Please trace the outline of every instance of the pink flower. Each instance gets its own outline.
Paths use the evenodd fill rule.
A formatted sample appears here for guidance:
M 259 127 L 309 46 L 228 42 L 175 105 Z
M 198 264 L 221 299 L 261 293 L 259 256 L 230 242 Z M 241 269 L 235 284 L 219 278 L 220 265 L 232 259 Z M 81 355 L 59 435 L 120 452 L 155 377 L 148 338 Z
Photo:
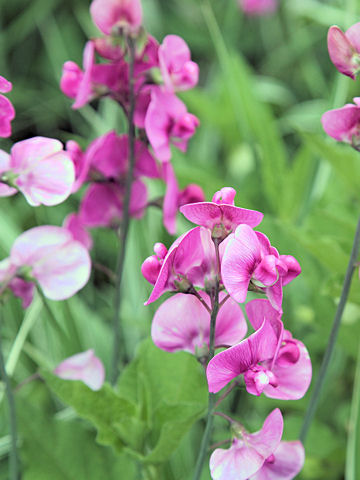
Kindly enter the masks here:
M 4 96 L 0 94 L 0 137 L 9 137 L 11 134 L 11 122 L 15 117 L 15 111 L 13 106 L 11 102 Z M 12 84 L 7 80 L 4 77 L 0 76 L 0 93 L 9 93 L 12 89 Z
M 211 230 L 213 238 L 223 239 L 233 231 L 239 224 L 246 224 L 253 227 L 257 226 L 262 220 L 263 214 L 257 211 L 240 208 L 234 206 L 234 199 L 236 192 L 232 187 L 225 187 L 214 194 L 212 202 L 204 202 L 188 204 L 181 207 L 180 210 L 187 219 L 195 224 L 203 226 Z
M 304 448 L 300 441 L 295 441 L 291 442 L 281 442 L 272 455 L 266 459 L 262 467 L 250 480 L 290 480 L 294 479 L 303 467 L 305 456 Z
M 328 111 L 324 113 L 321 120 L 324 129 L 327 134 L 336 140 L 351 144 L 356 150 L 360 145 L 360 97 L 356 97 L 353 99 L 355 104 L 347 104 L 341 108 Z
M 75 173 L 73 164 L 68 154 L 63 151 L 63 146 L 58 140 L 42 137 L 35 137 L 14 144 L 9 155 L 1 151 L 0 156 L 0 179 L 9 181 L 10 185 L 17 188 L 10 188 L 2 185 L 0 191 L 0 195 L 7 196 L 16 193 L 17 189 L 22 192 L 30 205 L 35 206 L 42 204 L 50 206 L 58 204 L 62 202 L 70 195 L 73 186 Z
M 283 328 L 279 313 L 270 304 L 266 299 L 256 299 L 249 302 L 246 306 L 246 312 L 249 320 L 254 329 L 257 330 L 261 328 L 264 317 L 269 320 L 278 339 L 277 348 L 272 359 L 260 363 L 245 373 L 244 378 L 248 392 L 255 395 L 259 395 L 263 392 L 267 397 L 285 400 L 296 400 L 302 398 L 305 394 L 310 384 L 312 375 L 312 370 L 311 361 L 307 350 L 303 343 L 298 340 L 293 338 L 291 333 Z M 271 372 L 274 381 L 265 385 L 260 391 L 254 380 L 263 372 Z
M 259 363 L 267 360 L 271 360 L 274 356 L 278 345 L 278 338 L 273 329 L 270 322 L 265 318 L 261 327 L 257 331 L 241 342 L 215 355 L 209 362 L 206 373 L 210 392 L 216 393 L 220 390 L 233 379 L 239 375 L 244 374 L 256 368 Z M 276 380 L 274 376 L 270 370 L 260 369 L 255 375 L 253 381 L 260 393 L 268 383 L 275 384 Z
M 211 475 L 213 480 L 248 480 L 262 468 L 267 459 L 271 458 L 274 453 L 279 446 L 283 431 L 283 420 L 282 415 L 279 409 L 275 409 L 269 414 L 264 423 L 261 430 L 252 434 L 248 433 L 243 427 L 238 426 L 238 437 L 234 438 L 232 445 L 229 449 L 216 449 L 212 454 L 210 460 L 210 467 Z
M 79 219 L 83 226 L 92 228 L 99 227 L 106 227 L 117 228 L 123 216 L 123 204 L 125 191 L 124 187 L 113 183 L 108 182 L 106 183 L 94 183 L 89 187 L 81 201 Z M 145 184 L 140 180 L 135 180 L 132 185 L 130 204 L 130 215 L 135 218 L 142 218 L 147 204 L 147 190 Z
M 204 347 L 209 346 L 210 323 L 210 314 L 198 299 L 194 295 L 188 294 L 178 293 L 165 301 L 158 309 L 153 319 L 151 332 L 152 338 L 156 346 L 166 351 L 173 352 L 180 350 L 184 350 L 194 354 L 202 352 Z M 230 299 L 221 307 L 217 318 L 215 336 L 215 345 L 216 347 L 233 345 L 243 339 L 247 331 L 247 325 L 241 309 L 237 303 Z M 199 294 L 210 308 L 210 297 L 204 291 L 199 291 Z M 226 295 L 223 291 L 220 294 L 220 302 Z
M 199 68 L 197 64 L 191 60 L 191 53 L 186 43 L 181 37 L 174 35 L 169 35 L 164 38 L 163 42 L 160 46 L 158 51 L 160 68 L 166 90 L 172 94 L 174 91 L 187 90 L 194 87 L 198 82 L 199 72 Z
M 158 87 L 153 87 L 151 95 L 151 101 L 146 113 L 145 122 L 145 130 L 156 157 L 163 162 L 169 161 L 171 157 L 170 143 L 172 143 L 182 151 L 186 152 L 188 140 L 194 135 L 196 129 L 199 124 L 199 120 L 193 115 L 187 112 L 185 104 L 171 93 L 165 92 Z
M 141 26 L 142 20 L 142 9 L 140 0 L 93 0 L 90 7 L 90 12 L 95 25 L 106 35 L 116 34 L 123 29 L 135 34 Z
M 330 58 L 333 63 L 339 72 L 354 79 L 360 70 L 360 22 L 353 25 L 344 33 L 342 31 L 339 27 L 335 26 L 330 27 L 328 34 L 328 49 Z
M 70 231 L 74 239 L 84 245 L 87 250 L 91 250 L 93 243 L 91 236 L 81 221 L 78 214 L 72 213 L 65 218 L 63 223 L 63 227 Z
M 295 258 L 289 255 L 279 255 L 276 249 L 272 247 L 267 237 L 263 234 L 259 232 L 254 232 L 247 224 L 242 224 L 237 227 L 233 235 L 229 240 L 224 255 L 222 265 L 222 276 L 225 287 L 230 295 L 239 303 L 243 303 L 246 298 L 248 289 L 250 285 L 254 289 L 266 293 L 273 307 L 281 311 L 282 299 L 282 286 L 288 283 L 301 273 L 301 269 Z
M 91 389 L 95 391 L 99 390 L 103 385 L 105 378 L 105 369 L 100 359 L 94 355 L 94 350 L 91 349 L 84 352 L 76 354 L 66 359 L 55 368 L 54 373 L 59 377 L 66 380 L 79 380 L 86 384 Z
M 262 15 L 267 13 L 271 13 L 275 11 L 277 7 L 277 0 L 239 0 L 240 6 L 247 15 Z
M 23 284 L 20 290 L 12 282 L 19 278 L 28 282 L 37 281 L 45 296 L 52 300 L 61 300 L 71 297 L 86 284 L 90 276 L 91 262 L 87 249 L 80 243 L 74 240 L 72 235 L 66 228 L 51 226 L 41 226 L 30 229 L 19 236 L 14 243 L 10 253 L 10 257 L 0 262 L 0 282 L 4 285 L 8 285 L 17 294 L 22 291 Z M 29 304 L 28 290 L 25 297 L 21 295 L 25 302 Z

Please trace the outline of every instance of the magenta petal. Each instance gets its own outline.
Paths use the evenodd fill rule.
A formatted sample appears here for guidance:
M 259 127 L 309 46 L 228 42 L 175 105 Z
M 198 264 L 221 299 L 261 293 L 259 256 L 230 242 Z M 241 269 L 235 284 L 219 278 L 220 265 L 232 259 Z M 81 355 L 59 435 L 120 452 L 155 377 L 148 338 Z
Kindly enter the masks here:
M 280 255 L 280 260 L 286 264 L 287 268 L 287 272 L 286 274 L 282 276 L 282 284 L 283 286 L 288 284 L 289 283 L 301 273 L 301 268 L 298 262 L 293 256 L 289 255 Z
M 8 138 L 11 134 L 11 122 L 15 117 L 15 110 L 11 102 L 4 96 L 0 94 L 0 137 Z
M 54 373 L 59 377 L 66 380 L 81 380 L 91 389 L 95 391 L 99 390 L 103 385 L 105 378 L 105 370 L 103 365 L 99 358 L 96 357 L 92 349 L 85 352 L 79 353 L 68 358 L 62 362 L 55 368 Z
M 5 77 L 1 76 L 0 77 L 0 92 L 3 93 L 7 93 L 11 91 L 12 89 L 12 83 L 8 81 Z
M 83 55 L 84 73 L 79 83 L 74 104 L 72 106 L 73 109 L 78 109 L 82 107 L 91 100 L 92 92 L 92 84 L 91 82 L 92 72 L 95 60 L 95 46 L 92 41 L 88 41 L 85 46 Z
M 94 228 L 95 227 L 112 227 L 118 225 L 121 218 L 122 218 L 123 202 L 123 190 L 115 184 L 105 183 L 94 183 L 89 187 L 81 201 L 79 217 L 82 224 L 86 227 Z
M 357 52 L 358 53 L 360 53 L 360 22 L 358 22 L 350 27 L 345 33 L 345 35 Z
M 258 362 L 272 358 L 277 348 L 278 340 L 269 322 L 265 320 L 261 328 L 240 343 L 230 348 L 219 353 L 209 362 L 206 373 L 210 392 L 216 393 L 220 390 L 235 377 L 246 372 L 252 366 L 256 365 Z
M 176 234 L 176 215 L 178 211 L 178 204 L 179 190 L 177 181 L 174 170 L 170 162 L 168 162 L 163 165 L 164 178 L 166 185 L 166 191 L 163 204 L 163 219 L 164 225 L 168 232 L 172 235 Z
M 276 284 L 272 286 L 265 289 L 265 292 L 273 308 L 282 313 L 282 302 L 283 294 L 282 283 L 282 279 L 280 278 Z
M 198 299 L 193 295 L 179 293 L 165 301 L 159 308 L 155 314 L 152 325 L 152 338 L 155 344 L 160 348 L 167 351 L 172 352 L 183 350 L 196 354 L 196 347 L 200 348 L 205 345 L 209 346 L 210 322 L 210 314 Z M 229 345 L 239 342 L 245 335 L 247 330 L 247 326 L 240 307 L 233 301 L 230 298 L 221 309 L 218 315 L 217 320 L 215 336 L 215 345 Z M 210 297 L 204 292 L 198 292 L 210 308 Z M 224 298 L 226 294 L 222 292 L 220 300 Z
M 308 351 L 302 342 L 294 340 L 299 350 L 300 354 L 298 361 L 292 364 L 290 363 L 282 365 L 280 361 L 276 361 L 272 367 L 272 371 L 278 380 L 278 384 L 276 388 L 268 384 L 264 389 L 264 393 L 267 397 L 285 400 L 296 400 L 302 398 L 307 391 L 311 382 L 312 374 L 312 366 Z
M 281 442 L 275 451 L 273 455 L 274 460 L 270 462 L 265 462 L 263 466 L 250 480 L 292 480 L 296 477 L 303 467 L 305 456 L 304 448 L 300 441 L 294 441 L 292 442 Z
M 340 28 L 336 26 L 333 26 L 329 29 L 327 38 L 329 55 L 331 60 L 340 73 L 342 73 L 355 79 L 355 75 L 354 74 L 359 67 L 353 59 L 354 55 L 356 52 L 348 35 L 343 33 Z
M 222 277 L 225 287 L 230 295 L 238 302 L 241 303 L 245 301 L 250 280 L 255 269 L 261 258 L 260 246 L 255 233 L 248 225 L 240 225 L 236 230 L 234 238 L 229 241 L 225 250 L 222 263 Z
M 81 221 L 78 215 L 74 213 L 71 213 L 65 218 L 63 223 L 63 227 L 70 231 L 74 239 L 78 241 L 84 245 L 87 250 L 91 250 L 93 244 L 91 236 Z
M 280 443 L 283 431 L 283 418 L 280 410 L 276 408 L 269 414 L 264 423 L 261 430 L 253 434 L 246 435 L 246 439 L 248 443 L 258 451 L 265 459 L 269 457 L 276 449 Z
M 264 299 L 254 299 L 246 304 L 245 308 L 249 320 L 253 328 L 257 330 L 261 327 L 265 318 L 270 321 L 274 329 L 275 329 L 281 317 L 278 311 L 273 308 L 268 300 Z
M 336 140 L 351 143 L 353 135 L 359 135 L 360 109 L 358 106 L 352 104 L 348 104 L 341 108 L 328 111 L 323 114 L 321 120 L 324 130 L 327 134 Z

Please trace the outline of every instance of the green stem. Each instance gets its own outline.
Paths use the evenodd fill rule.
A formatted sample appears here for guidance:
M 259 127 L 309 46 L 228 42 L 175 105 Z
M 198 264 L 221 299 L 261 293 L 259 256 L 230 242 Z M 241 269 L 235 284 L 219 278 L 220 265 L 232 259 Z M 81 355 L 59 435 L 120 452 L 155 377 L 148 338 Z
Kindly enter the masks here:
M 129 100 L 128 123 L 128 149 L 129 155 L 128 164 L 128 168 L 123 208 L 123 218 L 119 237 L 120 249 L 117 262 L 116 273 L 114 308 L 113 329 L 114 337 L 113 348 L 111 383 L 115 384 L 117 380 L 119 372 L 119 365 L 120 359 L 126 360 L 126 355 L 124 349 L 124 336 L 122 326 L 120 320 L 120 312 L 122 296 L 121 291 L 125 260 L 126 246 L 130 222 L 130 207 L 131 189 L 133 181 L 135 160 L 135 131 L 134 118 L 135 104 L 134 81 L 135 45 L 134 39 L 129 36 L 127 40 L 129 56 Z M 121 352 L 121 345 L 123 349 Z
M 16 417 L 15 402 L 14 397 L 9 378 L 7 374 L 2 350 L 2 340 L 0 334 L 0 371 L 1 377 L 5 385 L 5 390 L 9 408 L 9 413 L 11 441 L 10 460 L 9 465 L 9 480 L 20 480 L 20 471 L 18 455 L 17 448 L 17 426 Z
M 339 328 L 341 323 L 342 315 L 345 307 L 351 284 L 352 277 L 355 269 L 360 247 L 360 217 L 359 217 L 351 253 L 344 281 L 341 295 L 334 319 L 334 320 L 328 343 L 317 379 L 304 420 L 300 434 L 300 440 L 304 443 L 316 410 L 320 395 L 326 376 L 327 372 L 336 342 Z
M 50 321 L 55 330 L 59 333 L 62 338 L 62 339 L 67 341 L 69 340 L 67 335 L 62 326 L 60 325 L 48 303 L 47 299 L 42 291 L 41 287 L 36 283 L 36 288 L 44 307 L 47 312 Z
M 213 414 L 216 402 L 216 395 L 209 392 L 208 413 L 207 411 L 206 425 L 200 448 L 200 450 L 196 465 L 193 479 L 198 480 L 200 479 L 211 436 L 213 423 Z M 217 263 L 217 272 L 214 290 L 212 297 L 212 307 L 210 323 L 209 353 L 208 358 L 208 362 L 214 357 L 215 349 L 215 331 L 217 315 L 219 310 L 219 297 L 220 275 L 220 267 L 219 244 L 215 239 L 214 241 Z

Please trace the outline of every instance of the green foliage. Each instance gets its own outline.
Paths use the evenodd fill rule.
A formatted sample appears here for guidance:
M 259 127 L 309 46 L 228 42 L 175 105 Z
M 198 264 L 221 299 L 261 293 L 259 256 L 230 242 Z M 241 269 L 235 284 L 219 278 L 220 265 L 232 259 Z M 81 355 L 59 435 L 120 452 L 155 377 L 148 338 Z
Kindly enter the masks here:
M 98 430 L 97 442 L 113 447 L 117 453 L 127 453 L 137 460 L 147 464 L 158 463 L 166 461 L 179 444 L 182 438 L 196 420 L 205 413 L 207 406 L 207 388 L 203 372 L 194 357 L 186 353 L 170 354 L 157 349 L 148 339 L 140 347 L 136 357 L 123 372 L 116 391 L 106 383 L 100 391 L 94 392 L 80 381 L 65 381 L 48 372 L 42 374 L 49 386 L 63 402 L 74 408 L 79 416 L 92 422 Z

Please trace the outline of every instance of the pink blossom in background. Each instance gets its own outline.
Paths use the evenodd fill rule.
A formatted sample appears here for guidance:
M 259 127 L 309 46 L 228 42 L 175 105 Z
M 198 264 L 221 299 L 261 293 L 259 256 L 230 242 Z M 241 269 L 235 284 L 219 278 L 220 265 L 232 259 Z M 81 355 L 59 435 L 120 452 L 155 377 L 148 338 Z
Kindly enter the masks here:
M 8 138 L 11 134 L 11 122 L 15 117 L 15 111 L 13 106 L 11 102 L 4 95 L 0 95 L 0 137 Z M 0 77 L 0 93 L 9 93 L 12 89 L 12 84 L 8 80 L 1 76 Z
M 176 91 L 187 90 L 194 87 L 198 83 L 199 73 L 199 68 L 197 64 L 191 60 L 191 55 L 189 47 L 183 39 L 176 35 L 167 35 L 164 39 L 158 50 L 160 68 L 166 91 L 172 93 Z
M 237 427 L 237 435 L 234 439 L 229 449 L 216 449 L 212 454 L 210 458 L 210 466 L 211 476 L 213 480 L 246 480 L 258 477 L 253 477 L 263 466 L 268 459 L 272 459 L 273 454 L 279 446 L 283 431 L 283 420 L 282 415 L 279 409 L 275 409 L 267 417 L 260 431 L 252 434 L 248 433 L 243 427 Z M 265 476 L 260 478 L 265 480 Z
M 125 192 L 125 187 L 119 185 L 115 183 L 92 183 L 81 200 L 79 215 L 80 222 L 87 228 L 106 227 L 117 228 L 120 224 L 123 214 L 123 204 Z M 136 180 L 132 183 L 130 201 L 130 215 L 135 218 L 142 218 L 147 204 L 147 190 L 145 184 L 140 180 Z
M 142 8 L 140 0 L 93 0 L 90 6 L 90 11 L 93 21 L 98 28 L 106 35 L 116 34 L 116 30 L 124 29 L 130 32 L 136 32 L 141 27 L 142 21 Z
M 250 480 L 293 480 L 303 468 L 305 457 L 304 447 L 300 441 L 294 441 L 292 442 L 281 442 L 272 455 L 266 459 L 262 467 L 255 475 L 250 478 Z
M 250 15 L 261 15 L 274 12 L 277 7 L 277 0 L 238 0 L 241 7 L 245 14 Z
M 87 230 L 79 217 L 76 213 L 71 213 L 65 218 L 63 223 L 63 227 L 70 231 L 74 239 L 84 245 L 87 250 L 91 250 L 93 243 L 91 236 Z
M 75 177 L 74 167 L 69 154 L 63 151 L 63 145 L 58 140 L 42 137 L 35 137 L 14 144 L 9 155 L 1 151 L 0 156 L 0 177 L 4 176 L 9 178 L 14 186 L 23 194 L 30 205 L 35 206 L 42 204 L 49 206 L 61 203 L 69 196 L 72 190 Z M 0 189 L 0 195 L 7 196 L 16 193 L 16 188 L 9 189 L 6 185 Z
M 353 25 L 344 33 L 342 31 L 339 27 L 335 26 L 330 27 L 327 38 L 329 55 L 331 60 L 339 72 L 354 79 L 360 70 L 360 22 Z
M 269 239 L 263 234 L 259 232 L 255 232 L 247 225 L 244 224 L 237 227 L 234 234 L 229 238 L 224 255 L 222 265 L 222 276 L 225 287 L 230 295 L 241 304 L 245 301 L 250 283 L 252 284 L 253 288 L 258 289 L 266 294 L 274 308 L 280 311 L 282 303 L 282 287 L 288 283 L 300 274 L 301 270 L 300 266 L 294 257 L 287 255 L 280 255 L 277 251 L 270 243 Z
M 193 115 L 187 112 L 185 104 L 173 94 L 162 91 L 160 87 L 153 87 L 151 95 L 151 101 L 146 113 L 145 122 L 145 130 L 156 157 L 162 162 L 166 162 L 170 160 L 171 156 L 170 144 L 172 143 L 183 152 L 186 151 L 188 141 L 193 135 L 199 124 L 199 120 Z
M 255 299 L 246 304 L 246 311 L 248 319 L 255 330 L 261 328 L 264 317 L 270 322 L 278 340 L 277 347 L 273 358 L 259 364 L 252 369 L 245 373 L 244 378 L 248 392 L 257 395 L 263 392 L 267 397 L 285 400 L 296 400 L 302 398 L 308 389 L 312 378 L 312 370 L 311 361 L 307 350 L 303 343 L 298 340 L 293 338 L 291 333 L 287 330 L 283 330 L 280 313 L 273 308 L 268 300 L 264 299 Z M 271 384 L 264 385 L 260 393 L 254 381 L 259 374 L 259 372 L 271 372 L 275 381 L 273 385 Z
M 351 144 L 355 148 L 359 148 L 360 144 L 360 97 L 356 97 L 353 99 L 355 104 L 346 104 L 343 108 L 335 109 L 325 112 L 322 116 L 321 121 L 324 129 L 327 134 L 336 140 Z
M 241 342 L 215 355 L 209 362 L 206 373 L 208 381 L 209 391 L 216 394 L 219 391 L 232 380 L 238 376 L 254 370 L 260 362 L 270 360 L 274 357 L 278 344 L 278 338 L 273 329 L 269 321 L 265 319 L 260 329 Z M 258 390 L 259 395 L 267 384 L 275 384 L 276 380 L 271 371 L 264 369 L 258 369 L 253 380 Z
M 94 355 L 94 350 L 91 349 L 84 352 L 76 354 L 66 359 L 57 366 L 54 371 L 54 374 L 65 380 L 79 380 L 86 384 L 91 389 L 95 391 L 99 390 L 103 385 L 105 378 L 105 369 L 100 359 Z
M 72 193 L 76 193 L 87 179 L 88 172 L 89 168 L 89 162 L 79 145 L 76 141 L 71 140 L 66 143 L 66 151 L 69 155 L 73 163 L 75 171 L 75 179 L 72 190 Z
M 261 212 L 241 208 L 234 206 L 234 199 L 236 192 L 232 187 L 225 187 L 214 194 L 212 202 L 207 202 L 193 203 L 185 205 L 180 208 L 181 213 L 190 221 L 194 223 L 205 227 L 211 230 L 214 237 L 222 239 L 232 232 L 239 224 L 246 224 L 251 227 L 255 227 L 262 221 L 263 215 Z
M 39 226 L 31 229 L 21 234 L 15 241 L 11 249 L 10 257 L 0 262 L 0 281 L 3 285 L 14 279 L 19 278 L 29 282 L 33 279 L 38 282 L 45 296 L 52 300 L 63 300 L 71 297 L 85 285 L 89 279 L 91 268 L 91 261 L 87 249 L 79 242 L 74 240 L 73 235 L 66 228 L 51 226 Z M 15 285 L 13 290 L 16 295 L 24 289 L 18 289 L 19 285 Z M 29 304 L 29 292 L 25 288 L 26 297 L 22 299 Z M 12 290 L 12 283 L 8 285 Z
M 154 246 L 154 253 L 156 254 L 149 257 L 142 263 L 141 270 L 142 274 L 146 280 L 150 283 L 154 285 L 156 282 L 160 272 L 163 263 L 167 255 L 168 251 L 165 245 L 161 243 L 156 243 Z
M 151 332 L 152 338 L 156 346 L 166 351 L 173 352 L 180 350 L 184 350 L 189 352 L 195 354 L 205 346 L 209 347 L 210 323 L 210 314 L 195 295 L 179 293 L 164 301 L 155 314 L 153 319 Z M 221 308 L 217 317 L 215 336 L 215 345 L 216 347 L 233 345 L 243 339 L 247 331 L 247 325 L 240 306 L 230 298 Z M 210 308 L 210 297 L 204 291 L 199 291 L 199 294 Z M 226 295 L 223 291 L 220 294 L 220 302 Z

